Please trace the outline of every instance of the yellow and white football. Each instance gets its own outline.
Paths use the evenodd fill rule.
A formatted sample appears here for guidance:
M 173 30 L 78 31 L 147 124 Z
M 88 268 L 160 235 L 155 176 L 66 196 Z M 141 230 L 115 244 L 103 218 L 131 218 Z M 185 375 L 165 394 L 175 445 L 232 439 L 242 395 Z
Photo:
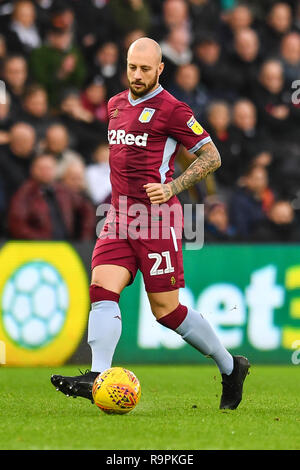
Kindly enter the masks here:
M 113 367 L 106 370 L 97 376 L 94 382 L 92 392 L 94 403 L 104 412 L 112 414 L 122 414 L 127 413 L 135 407 L 139 401 L 141 394 L 141 387 L 138 379 L 133 372 L 121 367 Z

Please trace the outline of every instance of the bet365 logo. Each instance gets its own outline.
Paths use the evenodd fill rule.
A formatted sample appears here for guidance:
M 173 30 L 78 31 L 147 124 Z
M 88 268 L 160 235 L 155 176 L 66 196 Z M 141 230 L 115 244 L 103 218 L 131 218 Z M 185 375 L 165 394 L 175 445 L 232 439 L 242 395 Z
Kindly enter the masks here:
M 216 330 L 223 345 L 228 349 L 241 348 L 246 345 L 260 352 L 265 352 L 289 350 L 289 359 L 295 365 L 300 364 L 300 265 L 282 266 L 269 264 L 249 272 L 247 285 L 240 283 L 237 277 L 230 282 L 212 282 L 194 292 L 187 286 L 181 290 L 180 302 L 206 314 L 208 319 Z M 171 349 L 178 349 L 186 345 L 179 335 L 173 335 L 171 331 L 160 328 L 153 328 L 147 304 L 148 299 L 145 293 L 141 298 L 140 302 L 138 344 L 145 348 L 153 349 L 164 347 Z M 211 275 L 208 269 L 207 276 Z

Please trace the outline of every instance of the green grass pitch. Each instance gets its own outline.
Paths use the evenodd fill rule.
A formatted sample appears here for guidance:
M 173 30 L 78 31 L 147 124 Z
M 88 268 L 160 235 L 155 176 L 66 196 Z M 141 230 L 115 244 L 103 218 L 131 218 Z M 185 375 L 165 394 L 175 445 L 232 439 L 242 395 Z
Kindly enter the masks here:
M 50 374 L 78 375 L 78 369 L 74 365 L 57 368 L 15 368 L 1 367 L 0 374 L 0 449 L 70 449 L 137 450 L 146 449 L 155 450 L 256 449 L 287 450 L 300 448 L 299 366 L 252 366 L 244 388 L 244 399 L 237 410 L 218 410 L 221 388 L 219 372 L 215 366 L 177 366 L 127 365 L 140 379 L 142 390 L 141 400 L 135 409 L 127 415 L 106 415 L 85 399 L 67 397 L 56 391 L 50 382 Z

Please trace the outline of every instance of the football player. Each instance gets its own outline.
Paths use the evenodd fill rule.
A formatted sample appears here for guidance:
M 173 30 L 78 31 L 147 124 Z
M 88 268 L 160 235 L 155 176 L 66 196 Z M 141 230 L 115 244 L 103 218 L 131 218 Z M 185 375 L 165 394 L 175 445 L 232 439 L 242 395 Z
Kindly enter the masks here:
M 108 138 L 110 149 L 110 164 L 112 191 L 111 209 L 107 216 L 105 224 L 95 246 L 92 258 L 92 276 L 90 288 L 91 309 L 88 326 L 88 340 L 92 353 L 91 371 L 76 377 L 53 375 L 51 381 L 58 390 L 70 396 L 81 396 L 92 400 L 92 387 L 95 377 L 104 370 L 111 367 L 114 352 L 120 337 L 122 320 L 119 304 L 120 293 L 134 280 L 137 270 L 141 271 L 152 311 L 158 322 L 179 334 L 185 341 L 204 355 L 213 358 L 219 369 L 223 384 L 220 408 L 236 409 L 242 398 L 243 384 L 251 364 L 242 356 L 233 356 L 224 348 L 210 324 L 198 311 L 179 303 L 179 289 L 184 287 L 184 279 L 181 237 L 183 219 L 180 204 L 176 195 L 192 186 L 220 167 L 221 163 L 220 155 L 210 136 L 196 120 L 190 107 L 179 101 L 160 85 L 159 78 L 164 68 L 160 46 L 151 38 L 141 38 L 132 43 L 128 51 L 127 70 L 129 89 L 111 98 L 108 104 L 109 121 Z M 190 166 L 176 179 L 172 179 L 174 168 L 174 161 L 180 143 L 197 157 Z M 141 226 L 138 236 L 134 225 L 137 206 L 142 209 Z

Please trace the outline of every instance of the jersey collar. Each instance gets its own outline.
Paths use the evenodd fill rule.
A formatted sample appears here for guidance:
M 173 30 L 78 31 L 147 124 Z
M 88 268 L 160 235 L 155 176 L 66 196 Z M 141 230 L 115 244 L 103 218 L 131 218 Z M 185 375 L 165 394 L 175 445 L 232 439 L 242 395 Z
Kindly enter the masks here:
M 132 99 L 130 90 L 129 89 L 128 96 L 128 100 L 131 105 L 134 106 L 154 97 L 160 93 L 162 90 L 163 92 L 163 88 L 160 84 L 155 90 L 147 94 L 140 98 L 136 99 L 137 100 Z

